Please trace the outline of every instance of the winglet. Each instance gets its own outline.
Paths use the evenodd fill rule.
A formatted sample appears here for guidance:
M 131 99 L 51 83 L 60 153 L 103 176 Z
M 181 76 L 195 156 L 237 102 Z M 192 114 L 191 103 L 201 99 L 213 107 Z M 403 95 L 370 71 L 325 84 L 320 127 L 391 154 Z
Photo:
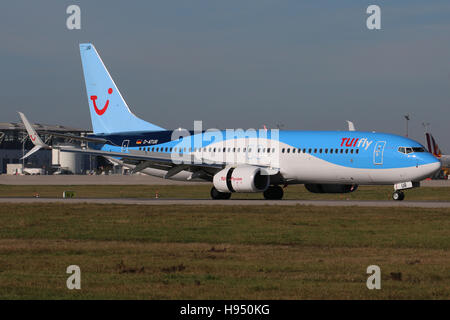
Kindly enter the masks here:
M 23 157 L 21 159 L 27 158 L 28 157 L 42 148 L 49 149 L 51 149 L 51 147 L 45 144 L 41 139 L 33 127 L 23 113 L 19 112 L 18 113 L 27 131 L 28 135 L 35 146 Z
M 41 149 L 43 147 L 35 145 L 37 146 L 35 146 L 21 158 L 19 159 L 22 160 L 28 158 L 30 156 Z

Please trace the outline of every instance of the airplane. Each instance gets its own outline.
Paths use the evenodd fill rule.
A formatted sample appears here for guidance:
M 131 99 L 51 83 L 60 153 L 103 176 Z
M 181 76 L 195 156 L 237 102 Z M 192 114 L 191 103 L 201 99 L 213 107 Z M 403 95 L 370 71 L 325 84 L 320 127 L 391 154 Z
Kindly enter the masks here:
M 47 146 L 40 138 L 23 113 L 19 114 L 31 139 L 35 146 L 25 157 L 42 148 L 57 148 L 65 152 L 74 152 L 105 157 L 114 163 L 130 168 L 133 173 L 138 172 L 168 179 L 187 181 L 212 181 L 211 199 L 230 199 L 232 193 L 262 193 L 264 198 L 270 200 L 283 199 L 284 187 L 296 184 L 304 184 L 307 190 L 314 193 L 344 193 L 353 192 L 361 185 L 394 185 L 393 200 L 404 200 L 404 190 L 420 186 L 420 181 L 431 176 L 441 168 L 441 163 L 418 142 L 395 134 L 358 131 L 297 131 L 265 129 L 251 131 L 237 130 L 228 135 L 229 130 L 168 130 L 139 118 L 132 113 L 92 43 L 79 44 L 93 133 L 85 137 L 76 137 L 87 142 L 87 147 Z
M 441 161 L 442 165 L 442 167 L 449 168 L 450 166 L 450 155 L 443 155 L 440 149 L 431 133 L 427 132 L 425 134 L 427 143 L 427 147 L 428 151 Z

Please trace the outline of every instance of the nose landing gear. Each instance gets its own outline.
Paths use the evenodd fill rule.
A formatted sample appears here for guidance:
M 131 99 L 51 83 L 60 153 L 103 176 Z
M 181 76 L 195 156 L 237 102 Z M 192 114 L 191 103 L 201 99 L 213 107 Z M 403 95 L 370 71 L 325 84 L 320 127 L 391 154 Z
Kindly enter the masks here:
M 408 182 L 403 182 L 395 184 L 394 186 L 394 190 L 395 190 L 392 195 L 393 200 L 399 201 L 404 200 L 405 196 L 403 192 L 403 190 L 419 187 L 420 187 L 420 182 L 412 181 L 406 181 Z

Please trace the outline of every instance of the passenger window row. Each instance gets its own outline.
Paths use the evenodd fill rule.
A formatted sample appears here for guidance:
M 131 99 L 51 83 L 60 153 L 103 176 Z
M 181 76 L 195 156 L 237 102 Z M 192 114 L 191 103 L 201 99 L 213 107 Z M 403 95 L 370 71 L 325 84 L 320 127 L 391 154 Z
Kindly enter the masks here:
M 298 148 L 282 148 L 282 153 L 293 153 L 306 153 L 310 154 L 315 153 L 323 154 L 321 153 L 328 154 L 349 154 L 347 153 L 354 154 L 359 154 L 359 149 L 353 149 L 345 148 L 347 149 L 319 148 L 302 148 L 304 149 Z
M 245 152 L 251 152 L 253 148 L 230 148 L 232 147 L 224 148 L 205 148 L 193 148 L 169 147 L 139 147 L 139 150 L 143 151 L 152 152 L 194 152 L 225 152 Z M 291 153 L 295 154 L 306 153 L 310 154 L 314 153 L 325 154 L 358 154 L 360 149 L 352 149 L 348 148 L 344 149 L 322 148 L 282 148 L 281 151 L 283 153 Z M 258 148 L 256 153 L 275 153 L 275 148 Z M 405 148 L 400 147 L 398 152 L 404 151 Z M 406 148 L 407 149 L 424 149 L 422 148 Z M 422 151 L 414 151 L 417 152 L 424 152 Z M 410 153 L 408 152 L 402 152 L 404 153 Z
M 207 152 L 214 152 L 212 153 L 219 152 L 252 152 L 252 148 L 230 148 L 232 147 L 224 148 L 210 148 L 212 147 L 206 148 L 189 148 L 183 147 L 185 148 L 174 147 L 176 148 L 170 147 L 139 147 L 139 150 L 143 151 L 156 152 L 202 152 L 200 151 Z M 259 153 L 274 153 L 276 148 L 258 148 L 257 151 Z

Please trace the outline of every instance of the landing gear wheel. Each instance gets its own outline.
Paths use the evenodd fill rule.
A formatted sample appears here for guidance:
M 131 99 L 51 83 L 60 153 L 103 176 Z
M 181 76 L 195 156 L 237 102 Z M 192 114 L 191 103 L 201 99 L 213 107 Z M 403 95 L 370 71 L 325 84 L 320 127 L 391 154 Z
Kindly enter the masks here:
M 267 190 L 263 193 L 265 199 L 268 200 L 281 200 L 283 197 L 284 193 L 283 189 L 279 186 L 269 186 Z
M 403 200 L 405 196 L 403 192 L 401 191 L 395 191 L 392 195 L 393 200 L 399 201 Z
M 227 193 L 218 191 L 215 187 L 212 187 L 211 190 L 210 194 L 212 199 L 217 200 L 226 200 L 230 199 L 231 195 L 231 193 Z

